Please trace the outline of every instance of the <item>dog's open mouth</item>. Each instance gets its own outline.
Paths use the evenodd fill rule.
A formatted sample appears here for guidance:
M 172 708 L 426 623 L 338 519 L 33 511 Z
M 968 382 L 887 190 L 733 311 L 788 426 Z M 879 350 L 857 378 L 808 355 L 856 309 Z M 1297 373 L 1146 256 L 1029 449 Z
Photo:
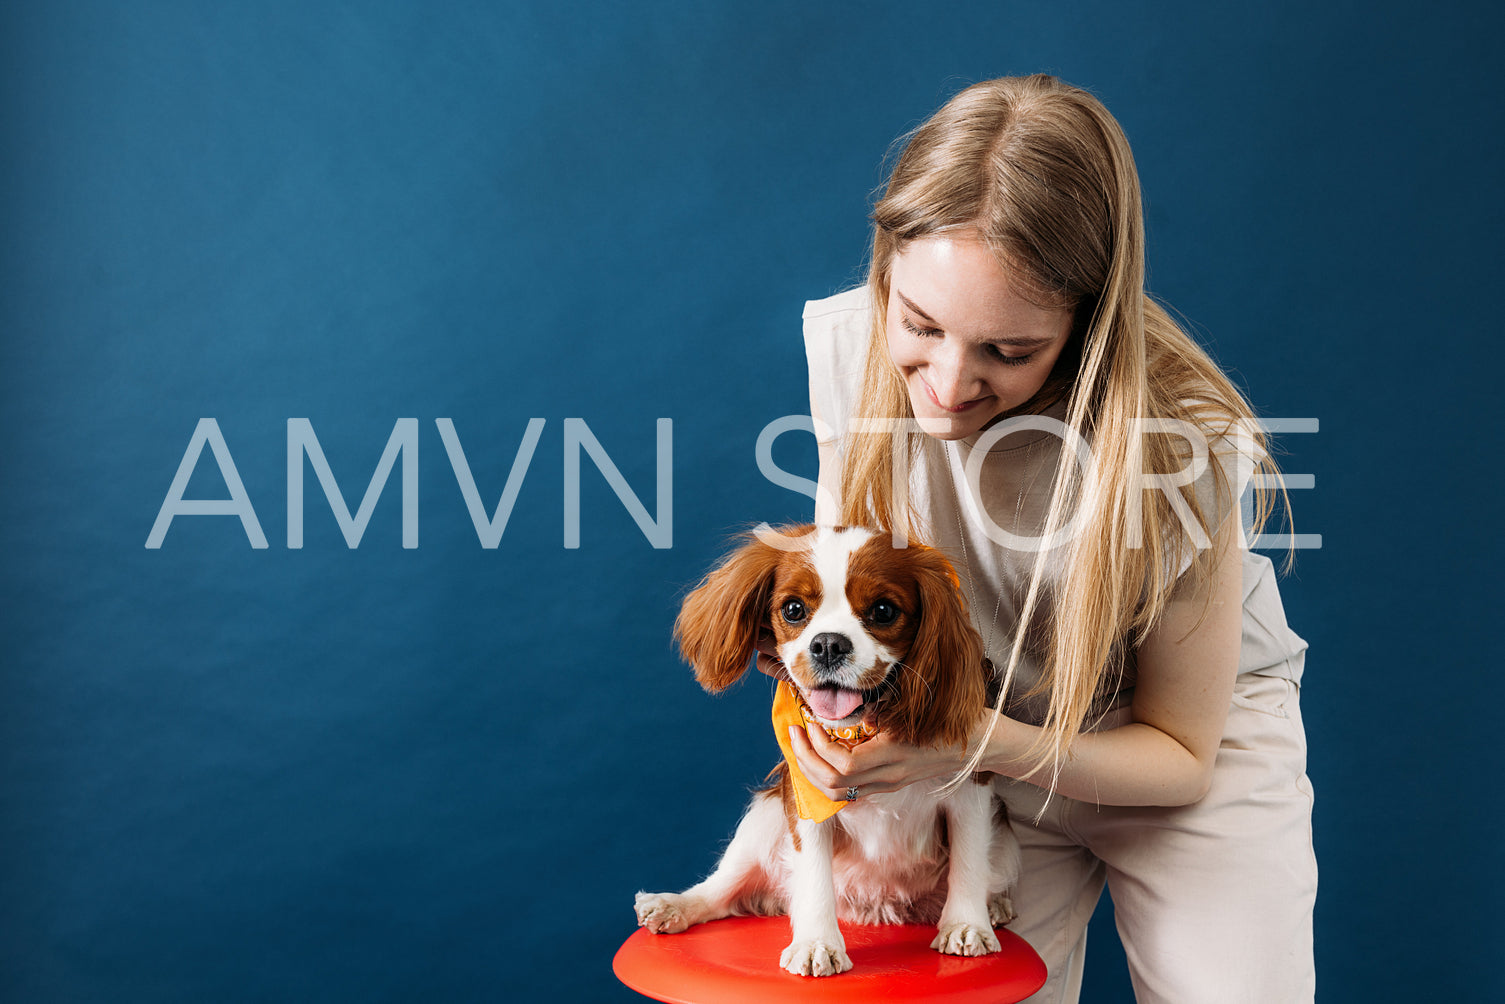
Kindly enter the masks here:
M 805 696 L 808 705 L 818 718 L 830 723 L 839 723 L 860 713 L 867 698 L 863 691 L 828 685 L 822 685 L 811 689 Z

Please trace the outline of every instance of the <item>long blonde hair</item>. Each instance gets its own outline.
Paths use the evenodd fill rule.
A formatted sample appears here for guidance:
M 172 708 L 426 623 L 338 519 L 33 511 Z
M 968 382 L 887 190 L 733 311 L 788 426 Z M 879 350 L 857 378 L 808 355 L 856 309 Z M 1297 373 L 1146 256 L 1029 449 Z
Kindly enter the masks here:
M 1202 429 L 1211 445 L 1239 437 L 1242 455 L 1272 478 L 1256 478 L 1255 524 L 1262 525 L 1274 498 L 1261 484 L 1279 484 L 1249 404 L 1208 356 L 1144 290 L 1144 237 L 1139 182 L 1128 143 L 1118 123 L 1094 96 L 1050 76 L 985 81 L 960 92 L 910 136 L 875 207 L 868 285 L 874 310 L 863 388 L 851 429 L 868 419 L 914 419 L 905 384 L 888 357 L 885 331 L 891 268 L 895 255 L 914 240 L 945 233 L 974 235 L 993 250 L 1021 293 L 1040 305 L 1073 311 L 1073 334 L 1041 392 L 1015 412 L 1035 412 L 1065 397 L 1068 424 L 1091 442 L 1091 468 L 1083 477 L 1073 463 L 1059 463 L 1044 531 L 1047 536 L 1076 519 L 1049 622 L 1027 630 L 1040 605 L 1046 553 L 1038 552 L 1003 679 L 1011 682 L 1028 633 L 1041 632 L 1048 640 L 1039 691 L 1049 691 L 1049 705 L 1034 767 L 1059 769 L 1102 687 L 1122 671 L 1126 656 L 1158 622 L 1177 583 L 1177 571 L 1165 557 L 1194 554 L 1191 575 L 1208 576 L 1227 533 L 1238 533 L 1238 503 L 1219 463 L 1211 463 L 1217 498 L 1211 505 L 1187 484 L 1179 492 L 1205 537 L 1201 548 L 1166 492 L 1143 492 L 1143 473 L 1177 473 L 1187 465 L 1187 444 L 1176 436 L 1146 435 L 1139 419 L 1177 419 Z M 851 435 L 844 444 L 840 510 L 843 523 L 910 528 L 916 515 L 893 497 L 895 462 L 891 435 Z

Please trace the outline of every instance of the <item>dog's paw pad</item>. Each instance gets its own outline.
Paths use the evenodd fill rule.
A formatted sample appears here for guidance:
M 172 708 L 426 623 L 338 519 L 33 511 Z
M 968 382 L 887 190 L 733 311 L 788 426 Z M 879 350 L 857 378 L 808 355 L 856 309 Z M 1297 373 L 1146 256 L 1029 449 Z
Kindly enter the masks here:
M 849 970 L 854 966 L 841 944 L 831 945 L 819 940 L 792 943 L 783 952 L 780 959 L 780 966 L 793 974 L 808 976 L 832 976 Z
M 1018 917 L 1008 893 L 998 893 L 989 897 L 988 905 L 990 922 L 995 928 L 1005 926 Z
M 1001 947 L 998 939 L 991 929 L 963 923 L 941 926 L 938 934 L 931 944 L 932 948 L 945 954 L 972 957 L 984 955 L 999 951 Z
M 639 925 L 654 933 L 680 933 L 690 925 L 679 905 L 680 896 L 664 893 L 649 893 L 639 892 L 635 899 L 635 911 Z

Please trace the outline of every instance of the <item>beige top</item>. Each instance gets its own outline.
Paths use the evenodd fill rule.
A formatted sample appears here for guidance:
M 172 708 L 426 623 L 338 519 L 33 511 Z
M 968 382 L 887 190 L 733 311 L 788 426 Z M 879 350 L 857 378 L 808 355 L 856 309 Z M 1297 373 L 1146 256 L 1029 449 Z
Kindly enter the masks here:
M 1038 549 L 1047 543 L 1041 534 L 1056 466 L 1062 453 L 1057 431 L 1017 430 L 1003 438 L 988 430 L 951 444 L 924 435 L 907 485 L 920 539 L 945 551 L 962 577 L 972 616 L 995 666 L 1006 664 Z M 812 413 L 825 422 L 839 454 L 861 387 L 871 322 L 867 289 L 859 288 L 805 305 L 804 334 L 810 377 Z M 1306 643 L 1287 626 L 1270 559 L 1247 549 L 1243 551 L 1244 597 L 1240 672 L 1300 680 Z M 1041 645 L 1027 642 L 1010 693 L 1025 694 L 1040 679 Z M 1044 720 L 1046 695 L 1009 701 L 1012 716 L 1036 724 Z M 1045 586 L 1036 623 L 1045 623 L 1050 613 L 1049 587 L 1065 548 L 1047 548 Z M 1128 702 L 1135 672 L 1132 657 L 1116 692 L 1103 694 L 1102 709 Z M 1214 455 L 1241 495 L 1250 477 L 1227 455 Z M 1064 404 L 1044 415 L 1059 422 L 1065 414 Z M 823 471 L 823 484 L 838 480 Z M 834 514 L 818 512 L 817 519 L 834 518 Z M 1180 563 L 1183 572 L 1191 560 L 1189 554 Z

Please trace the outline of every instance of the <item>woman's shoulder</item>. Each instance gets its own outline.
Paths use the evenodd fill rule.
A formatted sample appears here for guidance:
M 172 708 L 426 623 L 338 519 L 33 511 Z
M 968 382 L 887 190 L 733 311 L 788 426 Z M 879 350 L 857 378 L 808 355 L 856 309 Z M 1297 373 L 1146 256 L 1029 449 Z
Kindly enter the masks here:
M 866 286 L 858 286 L 821 299 L 807 301 L 802 315 L 808 330 L 811 321 L 826 322 L 815 326 L 821 327 L 839 324 L 844 320 L 864 319 L 870 317 L 871 301 Z
M 1195 442 L 1193 450 L 1215 460 L 1227 476 L 1236 496 L 1241 495 L 1258 467 L 1268 459 L 1260 438 L 1258 422 L 1250 416 L 1240 414 L 1213 395 L 1186 397 L 1178 402 L 1180 410 L 1170 428 L 1155 430 L 1169 432 Z
M 872 324 L 871 298 L 866 287 L 857 287 L 822 299 L 806 301 L 802 317 L 807 353 L 837 352 L 844 356 L 859 354 L 865 355 Z
M 860 393 L 871 334 L 872 315 L 870 298 L 866 287 L 858 287 L 826 298 L 807 302 L 803 314 L 804 341 L 809 370 L 812 413 L 821 416 L 838 434 L 844 427 L 848 416 Z

